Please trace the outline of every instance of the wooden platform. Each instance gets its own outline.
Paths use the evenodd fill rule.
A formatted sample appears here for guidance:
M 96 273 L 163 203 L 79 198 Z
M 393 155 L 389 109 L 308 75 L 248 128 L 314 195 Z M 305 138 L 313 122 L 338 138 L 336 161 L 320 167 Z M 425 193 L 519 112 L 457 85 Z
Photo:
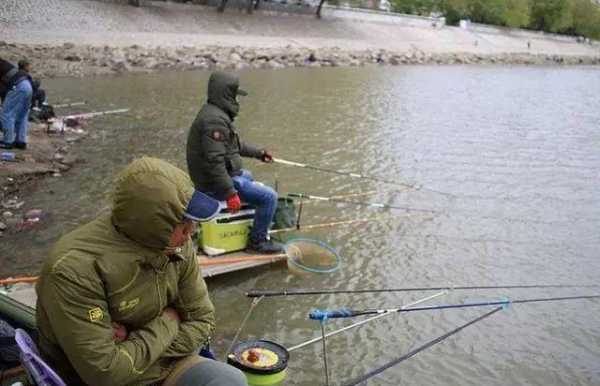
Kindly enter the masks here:
M 262 255 L 254 255 L 243 252 L 236 252 L 219 256 L 209 257 L 205 255 L 199 255 L 198 261 L 202 271 L 203 277 L 207 278 L 223 274 L 252 268 L 265 265 L 284 260 L 287 256 L 284 254 Z
M 236 252 L 219 256 L 211 257 L 201 254 L 198 257 L 198 262 L 201 267 L 203 277 L 206 278 L 237 271 L 244 270 L 269 264 L 282 261 L 286 258 L 286 254 L 260 255 L 254 255 L 243 252 Z M 19 302 L 29 306 L 35 308 L 36 299 L 35 286 L 31 283 L 16 284 L 12 290 L 7 293 L 7 296 Z

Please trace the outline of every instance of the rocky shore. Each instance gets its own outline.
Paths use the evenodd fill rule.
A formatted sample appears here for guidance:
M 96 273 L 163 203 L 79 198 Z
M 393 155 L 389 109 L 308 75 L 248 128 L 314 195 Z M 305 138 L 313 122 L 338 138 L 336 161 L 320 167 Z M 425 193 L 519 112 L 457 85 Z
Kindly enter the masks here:
M 195 47 L 187 46 L 177 47 L 143 47 L 139 45 L 133 45 L 126 47 L 79 45 L 65 43 L 60 45 L 32 44 L 19 44 L 0 41 L 0 50 L 5 58 L 15 61 L 25 56 L 35 64 L 36 77 L 54 77 L 71 76 L 78 77 L 129 72 L 147 72 L 171 70 L 214 69 L 242 70 L 249 68 L 276 69 L 291 67 L 315 67 L 362 66 L 370 64 L 391 65 L 432 64 L 442 65 L 455 64 L 467 64 L 572 65 L 600 65 L 600 56 L 580 55 L 514 53 L 487 54 L 477 53 L 429 53 L 416 49 L 403 52 L 382 49 L 364 50 L 347 50 L 334 47 L 330 48 L 310 49 L 291 46 L 276 48 L 222 47 L 217 46 Z
M 27 150 L 2 150 L 2 154 L 12 154 L 13 160 L 0 160 L 0 237 L 7 234 L 24 231 L 30 228 L 35 227 L 43 220 L 45 214 L 43 210 L 31 207 L 23 197 L 27 197 L 28 189 L 33 188 L 39 179 L 48 176 L 58 178 L 80 161 L 70 151 L 76 142 L 80 140 L 88 134 L 82 127 L 66 127 L 63 131 L 51 126 L 49 131 L 48 124 L 34 124 L 29 125 L 29 138 Z

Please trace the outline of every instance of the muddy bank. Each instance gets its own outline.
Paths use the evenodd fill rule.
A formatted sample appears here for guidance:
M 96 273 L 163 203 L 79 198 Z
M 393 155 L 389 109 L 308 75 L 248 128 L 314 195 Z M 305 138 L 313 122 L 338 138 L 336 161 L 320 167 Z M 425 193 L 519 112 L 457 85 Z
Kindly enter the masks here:
M 12 150 L 1 149 L 4 156 L 0 163 L 0 237 L 16 232 L 23 231 L 36 226 L 43 221 L 45 214 L 42 209 L 30 207 L 25 199 L 30 189 L 34 188 L 37 181 L 41 178 L 48 176 L 59 178 L 81 160 L 70 153 L 71 148 L 88 133 L 82 128 L 64 128 L 64 132 L 57 128 L 40 123 L 30 123 L 27 150 L 10 149 Z M 10 161 L 3 158 L 14 158 Z
M 68 76 L 81 77 L 91 75 L 114 74 L 129 72 L 148 72 L 169 70 L 216 69 L 242 70 L 248 68 L 259 68 L 274 69 L 290 67 L 362 66 L 370 64 L 392 65 L 415 64 L 477 64 L 572 65 L 600 65 L 600 56 L 516 53 L 489 54 L 473 53 L 429 53 L 416 49 L 402 52 L 382 49 L 364 50 L 346 50 L 335 47 L 331 48 L 311 49 L 290 46 L 279 48 L 220 47 L 215 46 L 201 47 L 144 47 L 137 45 L 122 47 L 79 45 L 68 43 L 60 45 L 34 45 L 0 42 L 0 48 L 7 59 L 15 61 L 25 56 L 34 63 L 36 76 L 43 77 Z

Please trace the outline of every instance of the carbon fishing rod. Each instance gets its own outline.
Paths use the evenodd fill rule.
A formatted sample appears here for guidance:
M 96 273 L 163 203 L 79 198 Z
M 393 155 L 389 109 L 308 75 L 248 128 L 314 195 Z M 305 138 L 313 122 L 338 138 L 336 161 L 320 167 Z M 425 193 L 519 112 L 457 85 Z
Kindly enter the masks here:
M 317 171 L 329 173 L 357 178 L 367 180 L 390 184 L 398 186 L 405 188 L 414 189 L 419 189 L 419 185 L 413 185 L 405 183 L 401 183 L 392 180 L 374 176 L 371 176 L 353 172 L 348 172 L 332 169 L 320 167 L 315 166 L 303 163 L 296 162 L 278 158 L 273 158 L 273 162 L 285 165 L 314 170 Z
M 343 384 L 343 386 L 354 386 L 362 383 L 388 369 L 398 364 L 435 345 L 466 328 L 493 315 L 505 307 L 498 307 L 462 325 L 447 333 L 438 337 L 392 361 L 359 377 L 353 379 L 348 382 Z
M 129 111 L 129 108 L 125 108 L 123 109 L 119 109 L 104 111 L 85 113 L 68 115 L 60 118 L 64 120 L 69 119 L 75 119 L 80 118 L 84 119 L 105 115 L 116 114 L 125 113 Z
M 338 318 L 346 318 L 367 315 L 421 311 L 439 310 L 446 309 L 456 309 L 493 306 L 502 306 L 507 307 L 512 304 L 519 304 L 541 302 L 563 301 L 572 300 L 600 298 L 600 294 L 589 295 L 561 297 L 524 299 L 514 300 L 507 299 L 498 301 L 477 302 L 473 303 L 452 304 L 406 308 L 378 309 L 354 310 L 349 309 L 329 310 L 314 310 L 309 313 L 309 318 L 313 320 L 324 320 Z
M 78 106 L 84 105 L 87 103 L 84 101 L 80 101 L 82 102 L 75 102 L 59 104 L 52 105 L 53 108 L 62 108 Z
M 276 290 L 251 290 L 246 292 L 246 296 L 252 298 L 257 297 L 304 296 L 330 294 L 348 294 L 377 293 L 400 292 L 410 292 L 439 291 L 446 290 L 450 291 L 457 290 L 483 290 L 506 289 L 566 288 L 596 288 L 600 286 L 591 284 L 587 285 L 559 284 L 533 284 L 531 285 L 505 285 L 483 286 L 457 286 L 435 287 L 388 288 L 374 289 L 360 289 L 356 290 L 344 289 L 320 289 L 314 290 L 298 289 Z
M 320 167 L 303 163 L 273 157 L 273 162 L 285 165 L 308 169 L 322 172 L 335 174 L 360 179 L 373 181 L 397 186 L 406 189 L 410 189 L 430 192 L 453 197 L 455 196 L 453 194 L 422 187 L 421 185 L 404 183 L 376 176 L 366 175 L 360 173 L 350 172 L 327 168 Z
M 301 193 L 288 193 L 287 196 L 297 198 L 315 200 L 342 203 L 360 206 L 364 206 L 377 208 L 384 209 L 393 209 L 402 210 L 408 212 L 415 212 L 436 213 L 436 211 L 430 209 L 412 208 L 400 206 L 396 206 L 387 204 L 379 203 L 372 203 L 340 199 L 329 197 L 318 196 Z
M 309 340 L 291 347 L 287 348 L 287 351 L 290 352 L 304 347 L 320 341 L 325 338 L 329 338 L 330 337 L 346 331 L 363 325 L 381 318 L 391 315 L 390 313 L 386 314 L 379 314 L 352 324 L 344 327 L 325 334 L 324 336 L 320 336 Z M 408 308 L 441 296 L 447 294 L 447 291 L 440 291 L 440 292 L 412 302 L 407 304 L 402 307 L 404 308 Z M 262 297 L 255 299 L 264 299 Z

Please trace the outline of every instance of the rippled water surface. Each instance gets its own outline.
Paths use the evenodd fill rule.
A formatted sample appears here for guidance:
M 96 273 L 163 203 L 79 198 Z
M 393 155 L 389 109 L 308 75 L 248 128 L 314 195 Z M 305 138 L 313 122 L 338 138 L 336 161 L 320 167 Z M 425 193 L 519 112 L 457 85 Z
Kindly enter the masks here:
M 371 174 L 422 186 L 418 191 L 275 165 L 262 165 L 248 159 L 247 165 L 261 181 L 278 182 L 280 191 L 326 195 L 371 192 L 358 199 L 435 210 L 434 216 L 323 203 L 305 205 L 303 217 L 305 224 L 346 219 L 377 217 L 381 221 L 308 233 L 337 247 L 344 261 L 340 271 L 327 275 L 296 276 L 283 265 L 235 274 L 208 282 L 219 317 L 214 347 L 222 355 L 250 304 L 242 292 L 252 288 L 273 289 L 289 287 L 354 289 L 413 286 L 518 284 L 533 283 L 597 283 L 600 272 L 600 70 L 596 68 L 494 67 L 419 67 L 342 69 L 296 69 L 242 72 L 242 85 L 252 93 L 243 100 L 239 125 L 246 140 L 269 147 L 278 156 L 322 166 Z M 184 167 L 186 133 L 202 101 L 208 72 L 190 72 L 86 79 L 57 79 L 44 82 L 54 100 L 88 100 L 90 109 L 131 108 L 130 114 L 97 119 L 88 125 L 91 135 L 76 152 L 87 161 L 63 177 L 41 181 L 27 205 L 46 209 L 48 226 L 1 240 L 2 274 L 35 273 L 53 240 L 107 208 L 112 177 L 135 156 L 155 155 Z M 371 385 L 600 385 L 600 301 L 577 301 L 513 306 L 473 326 L 372 379 Z M 332 384 L 340 384 L 375 368 L 486 312 L 481 309 L 413 313 L 390 316 L 327 340 Z M 393 294 L 319 296 L 262 300 L 241 335 L 275 340 L 289 347 L 319 334 L 319 326 L 305 317 L 312 308 L 350 307 L 355 308 L 396 307 L 428 294 Z M 288 385 L 324 384 L 320 344 L 293 352 Z M 436 303 L 592 293 L 594 289 L 573 290 L 525 290 L 449 293 L 429 303 Z M 327 331 L 342 326 L 345 322 L 329 321 Z

